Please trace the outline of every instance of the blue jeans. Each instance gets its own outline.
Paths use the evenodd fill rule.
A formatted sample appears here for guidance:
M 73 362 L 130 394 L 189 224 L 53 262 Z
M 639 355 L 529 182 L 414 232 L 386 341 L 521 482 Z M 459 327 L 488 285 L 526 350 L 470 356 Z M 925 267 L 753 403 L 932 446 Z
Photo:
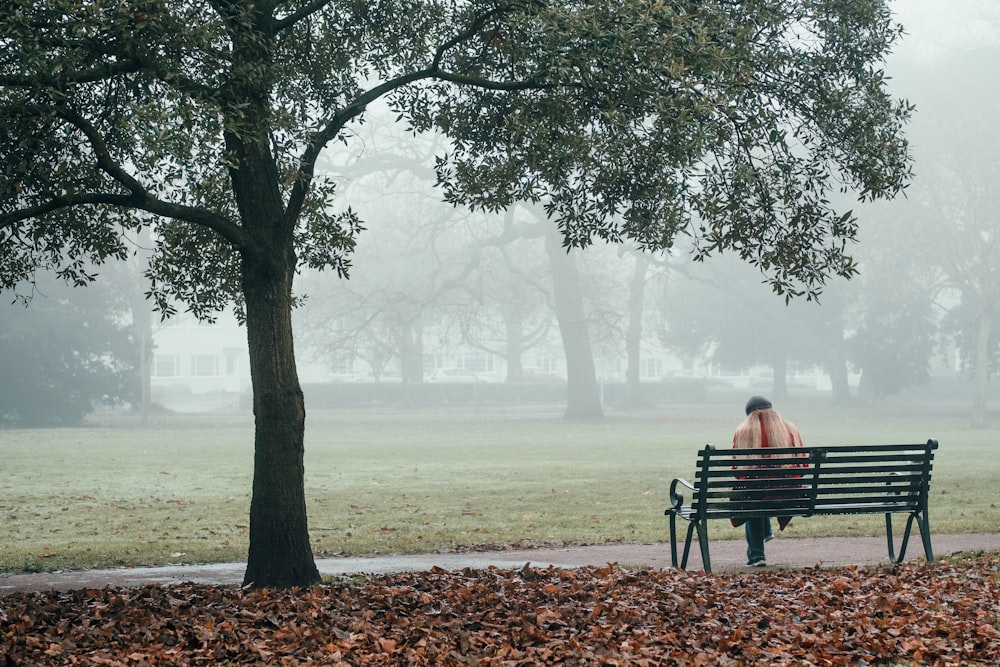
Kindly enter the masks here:
M 770 538 L 773 534 L 771 524 L 771 519 L 767 517 L 748 519 L 745 523 L 745 534 L 748 547 L 747 552 L 748 563 L 765 558 L 765 554 L 764 543 L 766 538 Z

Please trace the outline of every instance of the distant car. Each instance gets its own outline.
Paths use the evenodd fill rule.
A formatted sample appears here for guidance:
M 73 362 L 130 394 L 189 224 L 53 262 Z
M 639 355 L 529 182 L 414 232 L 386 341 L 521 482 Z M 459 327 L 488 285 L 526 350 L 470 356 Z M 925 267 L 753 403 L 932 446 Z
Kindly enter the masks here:
M 432 372 L 428 378 L 429 382 L 473 383 L 484 382 L 488 382 L 488 380 L 482 378 L 472 371 L 462 368 L 440 368 Z
M 559 383 L 567 381 L 565 377 L 553 371 L 541 368 L 523 368 L 521 376 L 523 382 L 528 383 Z

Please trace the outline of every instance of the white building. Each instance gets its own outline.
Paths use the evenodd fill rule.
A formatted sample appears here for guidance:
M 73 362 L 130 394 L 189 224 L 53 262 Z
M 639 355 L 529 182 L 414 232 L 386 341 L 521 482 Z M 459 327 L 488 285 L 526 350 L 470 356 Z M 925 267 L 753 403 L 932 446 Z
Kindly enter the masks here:
M 158 396 L 182 393 L 202 394 L 209 393 L 240 393 L 249 390 L 250 378 L 246 332 L 231 315 L 222 315 L 215 324 L 201 323 L 188 314 L 179 314 L 159 325 L 153 332 L 153 358 L 151 366 L 151 386 L 155 401 Z

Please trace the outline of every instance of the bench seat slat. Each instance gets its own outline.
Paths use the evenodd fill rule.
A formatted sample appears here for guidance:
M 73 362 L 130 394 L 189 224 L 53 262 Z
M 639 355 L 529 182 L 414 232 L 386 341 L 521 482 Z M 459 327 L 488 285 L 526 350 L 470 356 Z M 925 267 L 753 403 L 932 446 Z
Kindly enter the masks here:
M 709 466 L 706 472 L 707 477 L 732 477 L 734 472 L 742 474 L 761 474 L 769 473 L 789 475 L 795 474 L 813 467 L 806 459 L 744 459 L 730 464 Z M 899 471 L 911 471 L 918 472 L 923 469 L 924 462 L 908 457 L 895 462 L 875 461 L 842 461 L 834 459 L 823 460 L 821 467 L 825 470 L 836 470 L 853 473 Z
M 771 516 L 780 515 L 782 510 L 806 509 L 803 505 L 790 505 L 786 506 L 776 505 L 765 505 L 760 507 L 740 506 L 716 506 L 705 511 L 705 515 L 710 518 L 740 518 L 744 516 L 760 516 L 764 514 Z M 911 507 L 909 503 L 883 503 L 879 504 L 863 503 L 832 503 L 824 505 L 817 505 L 812 515 L 817 515 L 847 513 L 882 513 L 889 511 L 905 510 Z M 686 517 L 696 516 L 699 512 L 699 508 L 695 506 L 683 507 L 682 514 Z
M 871 481 L 853 478 L 830 481 L 822 479 L 813 484 L 810 480 L 803 480 L 801 484 L 790 485 L 786 484 L 780 485 L 763 483 L 757 484 L 722 485 L 707 485 L 704 495 L 709 498 L 745 497 L 749 498 L 760 496 L 801 495 L 805 493 L 818 495 L 844 493 L 865 493 L 883 495 L 908 492 L 918 490 L 924 486 L 919 478 L 899 478 L 887 477 Z
M 869 496 L 882 497 L 889 497 L 899 495 L 919 495 L 920 487 L 912 485 L 884 485 L 870 486 L 848 485 L 839 485 L 835 487 L 818 486 L 816 490 L 816 499 L 820 500 L 825 497 L 834 496 L 841 496 L 849 494 L 864 494 Z

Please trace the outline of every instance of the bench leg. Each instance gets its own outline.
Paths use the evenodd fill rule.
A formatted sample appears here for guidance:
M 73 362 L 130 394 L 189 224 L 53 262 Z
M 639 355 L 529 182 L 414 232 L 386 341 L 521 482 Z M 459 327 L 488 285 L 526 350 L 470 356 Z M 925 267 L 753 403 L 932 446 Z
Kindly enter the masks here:
M 704 571 L 707 573 L 711 573 L 711 564 L 710 560 L 707 530 L 706 522 L 697 522 L 699 545 L 703 563 Z
M 893 562 L 899 562 L 895 555 L 895 550 L 893 538 L 892 521 L 892 517 L 891 513 L 886 513 L 885 518 L 889 560 Z M 904 545 L 903 552 L 905 552 L 905 538 L 904 541 Z
M 908 517 L 901 541 L 898 557 L 896 554 L 893 541 L 891 513 L 886 513 L 886 520 L 887 534 L 889 557 L 890 561 L 898 564 L 903 562 L 907 548 L 909 539 L 911 532 L 915 514 L 911 513 Z
M 680 569 L 686 569 L 694 533 L 697 529 L 699 545 L 705 572 L 711 572 L 711 566 L 708 543 L 707 528 L 704 522 L 698 521 L 691 521 L 688 526 L 680 565 Z M 676 515 L 670 514 L 670 523 L 671 559 L 673 568 L 678 566 L 678 561 L 676 535 Z
M 910 514 L 907 521 L 901 543 L 898 558 L 895 554 L 893 542 L 891 522 L 891 514 L 886 514 L 887 535 L 890 560 L 896 563 L 903 563 L 914 520 L 917 524 L 925 554 L 926 562 L 934 562 L 928 519 L 925 512 L 919 511 Z
M 929 519 L 925 509 L 917 519 L 921 537 L 925 553 L 925 558 L 927 562 L 934 562 L 934 557 L 931 544 L 931 538 L 929 526 Z
M 896 562 L 901 563 L 904 559 L 906 550 L 911 532 L 913 522 L 915 515 L 911 513 L 908 517 L 900 548 L 899 556 Z
M 696 522 L 690 522 L 688 526 L 683 554 L 681 562 L 681 569 L 686 569 L 689 556 L 692 537 L 696 526 Z
M 676 515 L 670 512 L 669 519 L 670 540 L 671 546 L 671 560 L 672 566 L 676 568 L 678 565 L 678 559 L 676 537 Z

